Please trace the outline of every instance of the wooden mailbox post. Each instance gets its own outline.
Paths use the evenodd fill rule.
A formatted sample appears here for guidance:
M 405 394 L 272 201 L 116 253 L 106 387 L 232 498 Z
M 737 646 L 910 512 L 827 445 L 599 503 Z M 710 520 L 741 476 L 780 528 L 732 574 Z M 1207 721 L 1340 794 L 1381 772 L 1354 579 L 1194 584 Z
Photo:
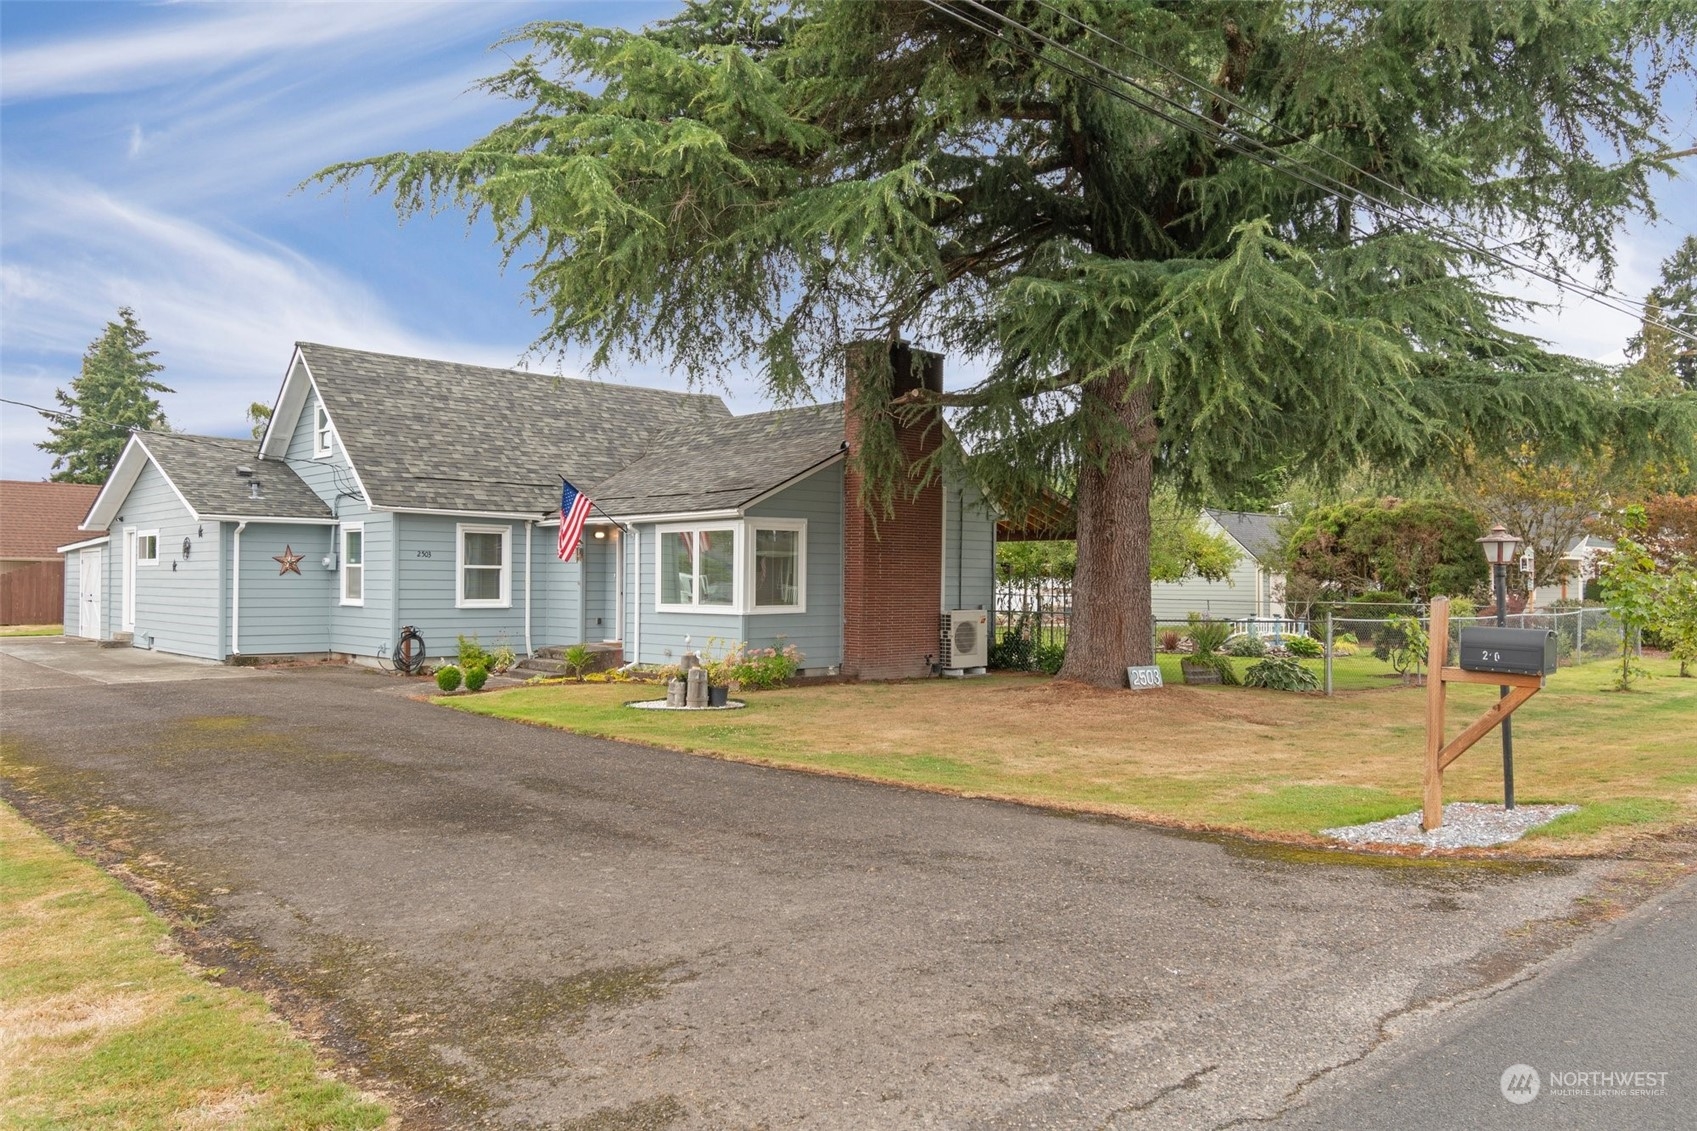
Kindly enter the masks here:
M 1545 686 L 1545 675 L 1502 671 L 1477 671 L 1447 666 L 1449 643 L 1449 598 L 1437 596 L 1430 605 L 1427 704 L 1426 753 L 1423 783 L 1423 827 L 1427 832 L 1442 826 L 1442 780 L 1443 770 Z M 1450 742 L 1444 743 L 1446 687 L 1451 682 L 1483 684 L 1509 688 L 1508 692 Z

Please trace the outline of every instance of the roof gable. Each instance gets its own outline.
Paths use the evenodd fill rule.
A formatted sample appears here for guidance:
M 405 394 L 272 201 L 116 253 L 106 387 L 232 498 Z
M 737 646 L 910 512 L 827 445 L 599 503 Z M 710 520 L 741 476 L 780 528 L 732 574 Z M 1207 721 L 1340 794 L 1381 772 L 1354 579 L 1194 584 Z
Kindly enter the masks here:
M 1265 564 L 1277 555 L 1283 544 L 1280 529 L 1285 520 L 1283 516 L 1264 513 L 1229 511 L 1205 507 L 1205 513 L 1224 530 L 1228 536 L 1259 562 Z
M 291 434 L 306 399 L 303 379 L 316 389 L 348 458 L 373 505 L 386 508 L 470 512 L 543 513 L 557 505 L 562 474 L 580 486 L 601 482 L 642 457 L 660 435 L 697 424 L 731 419 L 720 397 L 360 351 L 300 342 L 262 450 L 277 455 L 275 436 Z
M 195 520 L 224 518 L 334 521 L 330 508 L 281 460 L 260 459 L 256 441 L 160 432 L 134 432 L 81 528 L 94 531 L 108 526 L 150 461 L 157 469 Z M 238 468 L 252 468 L 253 475 L 241 475 Z M 253 482 L 259 483 L 259 498 L 253 497 Z
M 99 494 L 100 486 L 91 484 L 2 480 L 0 486 L 0 560 L 56 560 L 58 546 L 78 539 L 84 533 L 79 526 Z

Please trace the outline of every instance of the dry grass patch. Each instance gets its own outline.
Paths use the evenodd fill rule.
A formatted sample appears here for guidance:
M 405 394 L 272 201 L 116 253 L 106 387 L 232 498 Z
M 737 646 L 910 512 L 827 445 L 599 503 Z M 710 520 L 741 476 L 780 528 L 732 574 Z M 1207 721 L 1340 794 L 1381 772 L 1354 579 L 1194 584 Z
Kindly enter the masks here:
M 1003 675 L 980 680 L 820 686 L 751 695 L 747 711 L 699 714 L 628 711 L 625 701 L 653 696 L 651 689 L 629 685 L 546 685 L 441 701 L 456 709 L 730 758 L 1172 823 L 1303 839 L 1323 828 L 1392 816 L 1418 808 L 1424 739 L 1424 691 L 1410 687 L 1321 697 L 1245 689 L 1172 687 L 1139 693 L 1106 691 L 1034 677 Z M 1604 852 L 1645 831 L 1661 831 L 1697 818 L 1697 681 L 1673 678 L 1674 664 L 1651 662 L 1659 677 L 1626 696 L 1602 690 L 1609 675 L 1601 665 L 1561 671 L 1516 717 L 1518 800 L 1577 802 L 1584 808 L 1520 851 Z M 1500 800 L 1500 760 L 1493 734 L 1446 773 L 1447 800 Z M 1451 733 L 1489 706 L 1495 689 L 1463 686 L 1450 691 Z
M 387 1110 L 322 1072 L 309 1046 L 293 1038 L 257 996 L 217 985 L 188 966 L 172 944 L 165 926 L 138 897 L 26 824 L 10 807 L 0 806 L 0 841 L 4 846 L 4 866 L 0 870 L 0 1128 L 374 1128 L 388 1121 Z

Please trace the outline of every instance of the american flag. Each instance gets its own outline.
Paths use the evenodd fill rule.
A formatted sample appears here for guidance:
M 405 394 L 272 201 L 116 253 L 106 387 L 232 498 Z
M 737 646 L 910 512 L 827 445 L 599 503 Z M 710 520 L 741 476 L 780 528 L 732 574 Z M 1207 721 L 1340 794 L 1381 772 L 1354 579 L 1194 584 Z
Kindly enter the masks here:
M 559 560 L 565 561 L 575 553 L 580 543 L 584 526 L 593 504 L 591 499 L 568 482 L 562 479 L 562 495 L 560 509 L 561 522 L 558 535 L 557 552 Z

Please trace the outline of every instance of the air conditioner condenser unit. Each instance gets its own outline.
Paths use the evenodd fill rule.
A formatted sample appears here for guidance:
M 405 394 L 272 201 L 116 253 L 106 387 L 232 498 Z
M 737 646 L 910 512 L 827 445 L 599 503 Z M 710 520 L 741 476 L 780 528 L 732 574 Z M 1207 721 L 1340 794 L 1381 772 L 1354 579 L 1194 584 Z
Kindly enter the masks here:
M 981 609 L 950 610 L 942 615 L 942 636 L 940 653 L 942 673 L 950 676 L 985 675 L 988 656 L 990 628 L 987 611 Z

